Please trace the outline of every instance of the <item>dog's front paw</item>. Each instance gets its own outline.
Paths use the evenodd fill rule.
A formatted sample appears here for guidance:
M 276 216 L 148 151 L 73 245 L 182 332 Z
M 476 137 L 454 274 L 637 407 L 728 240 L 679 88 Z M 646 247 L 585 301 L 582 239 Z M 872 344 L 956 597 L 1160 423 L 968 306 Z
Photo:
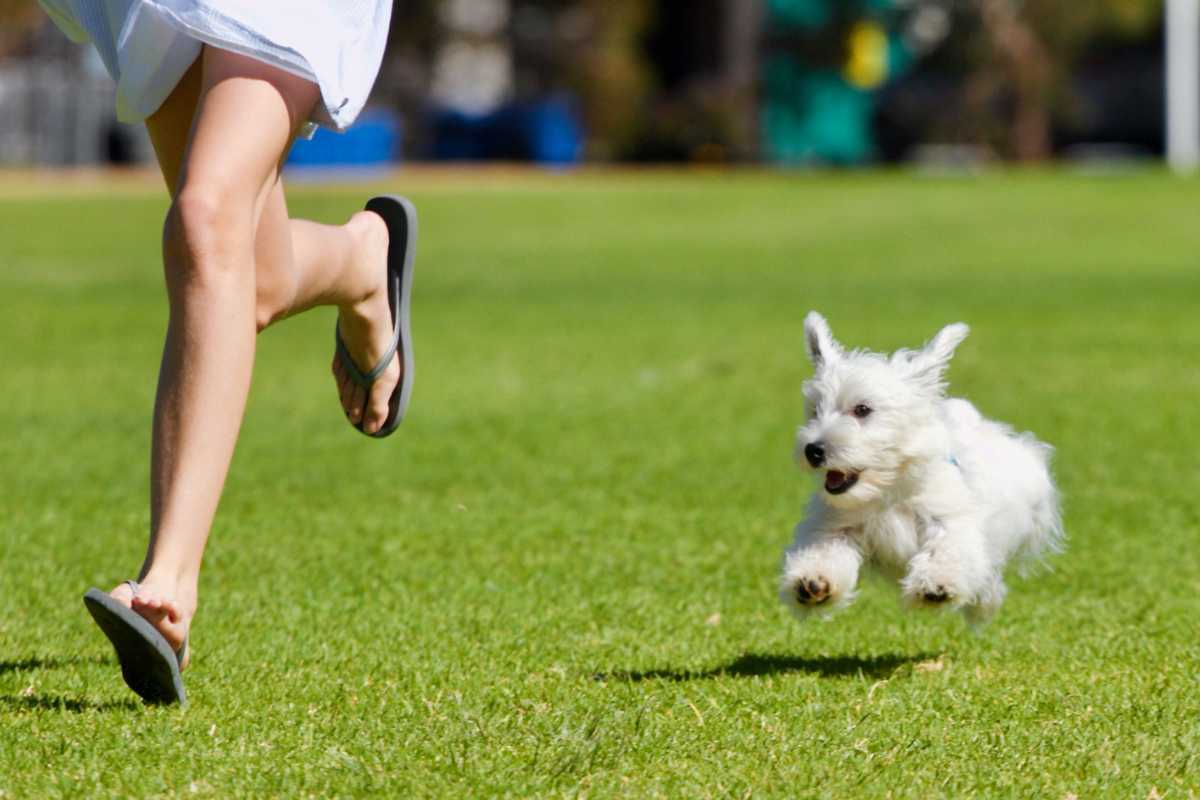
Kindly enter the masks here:
M 965 593 L 960 576 L 944 564 L 936 564 L 922 554 L 915 558 L 910 565 L 910 571 L 901 584 L 903 598 L 908 605 L 923 607 L 958 606 L 965 601 Z
M 796 581 L 792 589 L 795 600 L 800 604 L 806 606 L 818 606 L 828 601 L 831 597 L 830 584 L 825 578 L 819 577 L 801 578 Z
M 951 589 L 945 586 L 939 584 L 932 587 L 925 588 L 922 592 L 921 599 L 926 603 L 933 605 L 938 605 L 953 601 L 956 598 Z
M 907 580 L 902 590 L 903 597 L 906 603 L 913 606 L 926 607 L 957 606 L 961 604 L 960 594 L 953 586 L 942 583 L 919 583 L 911 586 Z
M 786 553 L 779 587 L 781 601 L 802 619 L 811 615 L 824 616 L 853 602 L 858 570 L 862 557 L 860 552 L 847 537 L 828 534 L 813 543 L 798 547 Z
M 854 599 L 854 592 L 837 583 L 832 576 L 818 572 L 806 572 L 787 577 L 781 587 L 781 600 L 802 618 L 812 614 L 827 615 L 848 604 Z

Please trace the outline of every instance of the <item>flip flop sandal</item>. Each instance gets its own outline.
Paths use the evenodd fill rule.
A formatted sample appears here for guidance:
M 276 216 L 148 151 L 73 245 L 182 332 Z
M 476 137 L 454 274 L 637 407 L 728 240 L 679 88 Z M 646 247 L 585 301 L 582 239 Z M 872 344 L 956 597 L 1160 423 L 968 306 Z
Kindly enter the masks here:
M 405 415 L 411 394 L 414 374 L 414 362 L 410 324 L 410 304 L 417 226 L 416 210 L 410 201 L 400 195 L 376 196 L 367 202 L 365 209 L 376 213 L 384 220 L 389 232 L 388 263 L 388 297 L 394 328 L 390 346 L 374 367 L 365 373 L 358 367 L 341 337 L 339 328 L 335 325 L 336 356 L 351 379 L 364 389 L 365 396 L 370 398 L 370 389 L 398 351 L 401 358 L 402 377 L 389 399 L 389 413 L 382 427 L 370 436 L 381 439 L 394 432 Z M 365 416 L 364 412 L 355 428 L 364 433 L 362 426 Z
M 176 653 L 162 635 L 144 617 L 97 588 L 90 588 L 82 598 L 87 609 L 97 624 L 113 645 L 120 663 L 123 677 L 128 686 L 148 704 L 175 704 L 186 705 L 186 696 L 181 676 L 180 669 L 187 654 L 187 638 Z M 140 588 L 136 581 L 124 581 L 137 593 Z

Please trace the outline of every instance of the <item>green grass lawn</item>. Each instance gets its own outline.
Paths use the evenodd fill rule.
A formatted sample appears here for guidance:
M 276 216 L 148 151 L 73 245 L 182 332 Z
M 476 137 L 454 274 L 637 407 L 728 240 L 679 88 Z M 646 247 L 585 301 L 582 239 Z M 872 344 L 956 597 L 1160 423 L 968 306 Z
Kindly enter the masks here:
M 0 217 L 0 797 L 211 796 L 973 797 L 1194 798 L 1200 793 L 1200 368 L 1200 184 L 1153 174 L 1103 178 L 1052 174 L 933 179 L 901 175 L 629 175 L 436 177 L 399 175 L 423 216 L 414 308 L 418 374 L 409 421 L 387 442 L 368 441 L 345 424 L 328 373 L 334 315 L 322 309 L 263 334 L 248 415 L 203 571 L 187 710 L 143 709 L 122 683 L 110 648 L 79 602 L 84 589 L 134 576 L 146 544 L 149 420 L 166 310 L 157 250 L 164 199 L 150 190 L 5 193 Z M 954 614 L 902 612 L 890 587 L 870 582 L 854 607 L 829 622 L 797 623 L 775 599 L 778 562 L 811 487 L 790 462 L 791 436 L 802 414 L 802 317 L 819 308 L 844 342 L 881 349 L 921 343 L 941 325 L 961 318 L 974 328 L 950 369 L 951 386 L 986 412 L 1054 443 L 1070 544 L 1049 573 L 1018 579 L 1000 616 L 977 636 Z M 334 222 L 354 210 L 372 187 L 297 187 L 292 212 Z

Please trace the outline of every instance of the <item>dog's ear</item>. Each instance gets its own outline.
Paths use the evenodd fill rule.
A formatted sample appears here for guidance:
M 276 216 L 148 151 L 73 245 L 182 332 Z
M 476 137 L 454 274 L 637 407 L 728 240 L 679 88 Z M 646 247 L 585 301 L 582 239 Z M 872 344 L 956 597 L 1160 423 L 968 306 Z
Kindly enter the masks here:
M 939 392 L 944 389 L 942 378 L 957 347 L 968 336 L 969 328 L 966 324 L 959 322 L 945 326 L 920 351 L 901 351 L 897 354 L 906 364 L 909 376 L 934 391 Z
M 810 311 L 804 320 L 804 328 L 808 355 L 815 370 L 819 369 L 825 364 L 836 360 L 841 357 L 842 349 L 833 336 L 826 320 L 817 311 Z

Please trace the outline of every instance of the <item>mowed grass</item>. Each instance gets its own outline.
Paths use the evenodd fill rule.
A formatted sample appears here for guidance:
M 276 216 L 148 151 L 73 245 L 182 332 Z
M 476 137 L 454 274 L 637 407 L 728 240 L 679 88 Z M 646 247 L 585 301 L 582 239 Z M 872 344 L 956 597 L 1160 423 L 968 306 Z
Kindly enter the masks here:
M 414 311 L 418 377 L 409 421 L 387 442 L 366 441 L 342 420 L 328 373 L 334 315 L 325 308 L 262 335 L 250 407 L 203 571 L 187 710 L 143 709 L 122 684 L 110 648 L 79 603 L 83 589 L 135 576 L 146 539 L 148 429 L 166 308 L 157 253 L 163 198 L 151 188 L 60 192 L 10 186 L 0 204 L 0 797 L 190 796 L 1065 797 L 1195 798 L 1200 791 L 1200 469 L 1200 371 L 1200 185 L 1155 174 L 1102 178 L 1050 173 L 939 180 L 902 175 L 470 175 L 447 180 L 413 172 L 388 184 L 414 197 L 422 222 Z M 950 371 L 951 387 L 990 414 L 1055 444 L 1070 545 L 1048 573 L 1018 578 L 998 619 L 976 636 L 953 614 L 902 612 L 890 587 L 870 582 L 856 605 L 830 622 L 796 623 L 775 599 L 778 562 L 811 487 L 790 463 L 791 436 L 802 413 L 802 316 L 820 308 L 844 342 L 879 349 L 918 344 L 950 320 L 973 326 Z M 292 212 L 338 222 L 375 187 L 296 186 Z

